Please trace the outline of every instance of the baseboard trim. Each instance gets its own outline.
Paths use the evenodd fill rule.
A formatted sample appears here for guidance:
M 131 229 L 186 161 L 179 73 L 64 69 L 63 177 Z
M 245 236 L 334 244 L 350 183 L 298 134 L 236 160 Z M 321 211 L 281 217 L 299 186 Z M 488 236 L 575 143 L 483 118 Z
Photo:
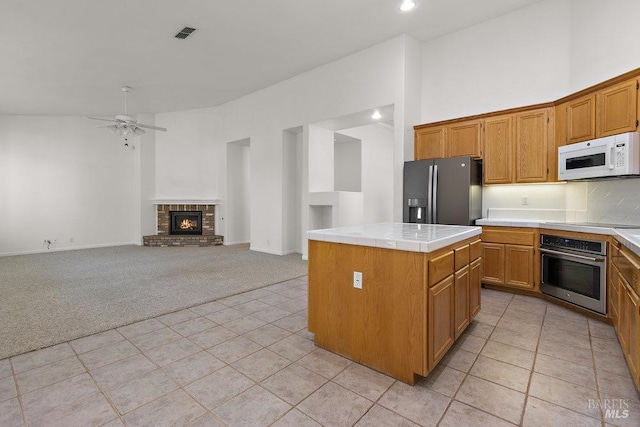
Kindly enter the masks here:
M 250 241 L 238 241 L 230 242 L 224 241 L 224 246 L 238 245 L 241 244 L 250 244 Z
M 122 242 L 120 243 L 113 243 L 93 245 L 75 246 L 71 247 L 57 248 L 44 249 L 24 251 L 12 252 L 0 253 L 0 257 L 9 256 L 25 255 L 52 252 L 70 251 L 75 250 L 90 249 L 107 247 L 124 246 L 130 245 L 141 246 L 141 244 L 137 242 Z
M 283 256 L 281 255 L 285 255 L 286 254 L 281 251 L 277 251 L 259 248 L 252 246 L 250 246 L 250 250 L 260 252 L 276 255 Z

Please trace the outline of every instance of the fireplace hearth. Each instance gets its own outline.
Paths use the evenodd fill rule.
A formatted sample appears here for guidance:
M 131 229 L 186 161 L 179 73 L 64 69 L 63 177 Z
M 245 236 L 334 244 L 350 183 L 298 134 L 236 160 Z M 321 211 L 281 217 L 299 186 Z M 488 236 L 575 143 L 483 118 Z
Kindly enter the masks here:
M 170 235 L 202 235 L 202 211 L 170 211 Z
M 143 236 L 143 242 L 144 246 L 165 247 L 199 246 L 200 247 L 223 245 L 223 236 L 215 235 L 215 204 L 163 204 L 157 203 L 157 235 Z

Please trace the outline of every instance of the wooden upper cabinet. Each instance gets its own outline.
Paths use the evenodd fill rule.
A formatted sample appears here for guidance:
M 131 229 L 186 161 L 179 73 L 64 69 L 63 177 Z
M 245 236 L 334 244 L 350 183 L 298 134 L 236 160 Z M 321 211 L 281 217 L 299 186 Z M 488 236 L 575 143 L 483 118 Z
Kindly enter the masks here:
M 481 158 L 481 130 L 482 124 L 481 120 L 473 120 L 449 125 L 446 130 L 446 144 L 447 148 L 446 153 L 447 157 L 465 156 L 469 156 L 477 158 Z
M 445 157 L 445 137 L 446 135 L 444 126 L 435 126 L 416 129 L 415 131 L 414 154 L 414 159 L 417 160 L 437 158 Z
M 634 78 L 628 81 L 598 91 L 597 95 L 597 118 L 596 131 L 597 137 L 607 136 L 637 130 L 637 105 L 638 80 Z
M 513 115 L 506 115 L 504 116 L 494 117 L 485 119 L 484 124 L 484 134 L 483 143 L 484 147 L 483 172 L 485 184 L 492 184 L 509 183 L 513 182 Z
M 592 139 L 596 138 L 596 97 L 594 93 L 566 103 L 566 118 L 567 124 L 566 135 L 566 139 L 565 143 L 570 144 Z
M 549 131 L 550 126 L 549 121 L 549 110 L 546 108 L 519 113 L 514 115 L 515 123 L 515 182 L 543 182 L 547 181 L 548 173 L 548 164 L 547 159 L 548 153 Z

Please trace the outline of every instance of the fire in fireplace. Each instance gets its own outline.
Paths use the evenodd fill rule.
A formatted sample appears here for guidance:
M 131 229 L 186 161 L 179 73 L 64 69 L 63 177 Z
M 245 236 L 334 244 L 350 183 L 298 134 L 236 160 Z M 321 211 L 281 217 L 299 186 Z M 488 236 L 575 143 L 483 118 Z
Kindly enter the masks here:
M 170 211 L 170 234 L 175 235 L 202 235 L 202 211 Z

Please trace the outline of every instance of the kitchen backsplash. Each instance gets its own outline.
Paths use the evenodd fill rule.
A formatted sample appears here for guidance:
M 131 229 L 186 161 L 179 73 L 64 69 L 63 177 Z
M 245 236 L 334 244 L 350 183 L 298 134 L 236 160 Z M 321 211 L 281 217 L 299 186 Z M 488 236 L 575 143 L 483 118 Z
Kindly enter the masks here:
M 595 222 L 640 225 L 640 178 L 597 181 L 575 182 L 552 184 L 516 185 L 502 185 L 484 186 L 483 191 L 483 217 L 497 219 L 562 221 Z
M 586 183 L 586 194 L 588 218 L 588 222 L 596 222 L 621 224 L 640 225 L 640 179 L 635 178 L 631 179 L 622 179 L 602 181 L 591 181 Z

